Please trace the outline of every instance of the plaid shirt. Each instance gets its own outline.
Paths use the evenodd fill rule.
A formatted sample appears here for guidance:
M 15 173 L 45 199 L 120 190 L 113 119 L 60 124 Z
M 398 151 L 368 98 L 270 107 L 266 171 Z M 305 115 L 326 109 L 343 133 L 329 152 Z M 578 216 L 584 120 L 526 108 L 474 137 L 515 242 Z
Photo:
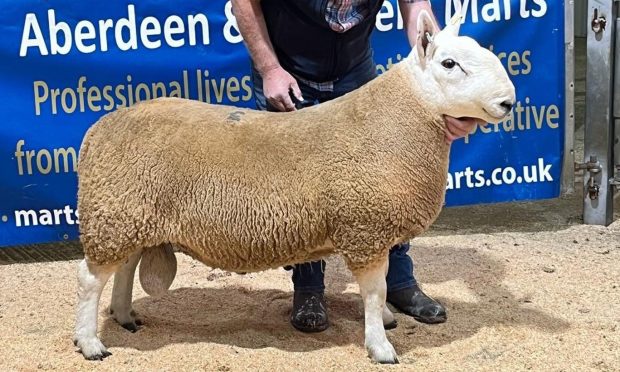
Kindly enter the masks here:
M 340 33 L 345 32 L 361 22 L 370 12 L 368 0 L 330 0 L 327 4 L 325 15 L 326 20 L 329 24 L 332 30 Z
M 325 16 L 326 20 L 329 24 L 332 30 L 342 33 L 345 32 L 358 24 L 367 17 L 370 11 L 369 6 L 369 0 L 330 0 L 327 4 Z M 429 0 L 404 0 L 403 3 L 412 3 Z

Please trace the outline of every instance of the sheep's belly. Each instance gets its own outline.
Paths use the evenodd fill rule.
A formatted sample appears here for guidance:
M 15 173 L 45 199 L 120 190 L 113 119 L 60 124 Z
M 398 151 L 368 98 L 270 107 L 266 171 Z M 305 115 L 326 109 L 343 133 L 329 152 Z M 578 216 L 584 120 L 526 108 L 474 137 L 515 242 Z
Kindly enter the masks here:
M 309 247 L 292 251 L 288 251 L 275 249 L 261 249 L 260 252 L 252 252 L 247 256 L 241 254 L 247 252 L 236 252 L 231 248 L 220 248 L 216 250 L 211 250 L 211 255 L 204 249 L 193 249 L 184 245 L 176 244 L 177 249 L 210 267 L 233 272 L 241 273 L 256 272 L 317 260 L 334 253 L 334 246 L 330 239 L 326 239 L 322 244 L 314 247 Z

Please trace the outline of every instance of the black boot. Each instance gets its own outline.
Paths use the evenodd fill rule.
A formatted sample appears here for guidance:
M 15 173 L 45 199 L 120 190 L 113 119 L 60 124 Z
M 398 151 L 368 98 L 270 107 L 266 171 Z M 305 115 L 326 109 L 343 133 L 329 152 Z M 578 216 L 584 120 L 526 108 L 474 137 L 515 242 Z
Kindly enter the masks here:
M 320 332 L 326 330 L 329 325 L 326 305 L 323 292 L 295 292 L 294 294 L 293 307 L 290 319 L 291 324 L 297 329 L 303 332 Z
M 387 293 L 387 301 L 401 312 L 411 316 L 419 322 L 430 324 L 442 323 L 446 321 L 447 317 L 445 308 L 440 303 L 429 297 L 416 285 L 412 287 Z

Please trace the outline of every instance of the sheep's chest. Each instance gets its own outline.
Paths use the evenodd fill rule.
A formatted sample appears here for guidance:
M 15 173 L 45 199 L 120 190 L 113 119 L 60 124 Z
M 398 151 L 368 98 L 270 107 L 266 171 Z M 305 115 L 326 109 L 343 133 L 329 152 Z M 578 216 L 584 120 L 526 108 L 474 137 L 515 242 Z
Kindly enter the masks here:
M 427 229 L 435 220 L 439 214 L 444 204 L 447 180 L 449 157 L 449 147 L 444 148 L 435 153 L 425 157 L 423 162 L 418 163 L 415 171 L 410 174 L 409 195 L 407 206 L 411 221 L 416 225 L 421 227 L 422 231 Z

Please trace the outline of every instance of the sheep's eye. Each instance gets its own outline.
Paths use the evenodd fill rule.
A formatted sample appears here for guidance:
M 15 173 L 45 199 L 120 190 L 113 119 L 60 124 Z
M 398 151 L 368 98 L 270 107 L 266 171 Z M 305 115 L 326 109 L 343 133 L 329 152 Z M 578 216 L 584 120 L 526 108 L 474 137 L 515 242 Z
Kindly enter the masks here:
M 442 60 L 441 65 L 444 67 L 448 69 L 451 69 L 455 67 L 457 63 L 453 60 L 451 59 L 447 59 L 443 61 Z

